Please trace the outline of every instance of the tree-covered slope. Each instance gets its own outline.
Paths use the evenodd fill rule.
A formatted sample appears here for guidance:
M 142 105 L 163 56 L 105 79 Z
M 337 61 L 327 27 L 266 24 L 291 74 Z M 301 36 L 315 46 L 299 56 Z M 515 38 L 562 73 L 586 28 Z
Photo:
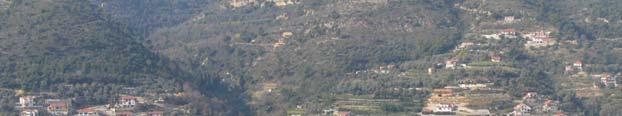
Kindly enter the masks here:
M 111 18 L 116 21 L 127 25 L 136 32 L 143 34 L 148 34 L 154 30 L 160 28 L 174 26 L 186 21 L 190 19 L 203 10 L 206 9 L 208 4 L 218 2 L 215 0 L 129 0 L 87 0 L 103 9 L 108 14 L 110 14 Z
M 57 97 L 68 98 L 75 98 L 74 107 L 79 108 L 100 104 L 104 104 L 123 93 L 121 89 L 125 87 L 137 88 L 152 95 L 168 95 L 182 92 L 186 94 L 178 105 L 184 105 L 188 111 L 181 114 L 204 115 L 249 115 L 245 105 L 244 96 L 239 94 L 239 90 L 230 88 L 210 76 L 185 70 L 178 63 L 160 55 L 143 46 L 141 36 L 134 33 L 134 27 L 128 27 L 113 18 L 100 7 L 90 1 L 76 0 L 12 0 L 10 6 L 0 17 L 0 70 L 0 88 L 25 90 L 33 93 L 40 92 L 58 93 Z M 1 109 L 0 114 L 7 109 Z M 146 93 L 140 93 L 141 97 Z
M 249 95 L 261 89 L 264 83 L 278 83 L 282 88 L 293 92 L 288 95 L 266 98 L 265 101 L 273 100 L 279 104 L 262 103 L 263 99 L 255 99 L 258 103 L 254 104 L 258 114 L 271 115 L 282 113 L 286 106 L 309 101 L 301 100 L 321 92 L 333 91 L 335 86 L 341 81 L 350 79 L 344 74 L 390 64 L 398 64 L 405 61 L 420 59 L 430 55 L 442 53 L 450 50 L 455 43 L 459 40 L 462 26 L 451 1 L 418 0 L 414 1 L 366 2 L 325 0 L 323 1 L 306 1 L 282 7 L 273 6 L 268 3 L 264 5 L 252 5 L 234 8 L 224 8 L 205 10 L 194 19 L 176 26 L 157 29 L 148 36 L 145 42 L 152 50 L 177 61 L 189 63 L 188 66 L 204 68 L 203 72 L 213 75 L 219 75 L 227 82 L 244 87 Z M 218 4 L 211 4 L 205 7 L 227 6 L 226 1 Z M 270 111 L 261 108 L 268 107 L 277 107 Z M 277 42 L 282 40 L 284 45 L 278 47 Z M 291 100 L 296 102 L 285 102 L 285 99 Z
M 44 88 L 53 83 L 86 83 L 90 82 L 134 84 L 140 79 L 151 78 L 161 78 L 184 77 L 184 72 L 179 70 L 170 62 L 151 52 L 134 39 L 137 39 L 121 26 L 103 17 L 98 9 L 87 2 L 79 1 L 44 1 L 15 0 L 12 7 L 8 9 L 7 14 L 2 16 L 0 21 L 3 25 L 0 31 L 0 58 L 1 62 L 0 71 L 4 87 L 16 88 L 21 86 L 27 88 L 35 89 L 39 87 Z

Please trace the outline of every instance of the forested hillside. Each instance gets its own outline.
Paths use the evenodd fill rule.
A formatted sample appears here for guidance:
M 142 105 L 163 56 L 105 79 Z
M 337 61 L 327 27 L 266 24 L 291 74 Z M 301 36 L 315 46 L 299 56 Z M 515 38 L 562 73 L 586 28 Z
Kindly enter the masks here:
M 76 106 L 80 107 L 89 105 L 109 102 L 111 97 L 118 96 L 122 87 L 142 87 L 149 88 L 145 91 L 157 92 L 174 91 L 180 92 L 192 90 L 191 88 L 212 87 L 200 91 L 212 90 L 223 92 L 222 96 L 202 96 L 207 98 L 190 100 L 200 104 L 207 104 L 213 100 L 223 99 L 230 100 L 226 97 L 230 91 L 220 89 L 216 86 L 223 86 L 205 76 L 195 76 L 186 71 L 181 69 L 179 65 L 165 57 L 151 51 L 142 45 L 140 35 L 136 35 L 131 28 L 109 18 L 102 9 L 87 1 L 75 1 L 71 0 L 49 1 L 13 0 L 10 6 L 1 17 L 0 39 L 1 83 L 1 88 L 25 90 L 31 92 L 58 92 L 60 96 L 81 98 L 76 100 Z M 197 111 L 208 112 L 216 114 L 240 114 L 232 109 L 243 109 L 241 106 L 214 109 L 205 107 L 197 108 Z M 192 82 L 190 87 L 184 88 L 181 84 Z M 9 105 L 14 103 L 4 102 L 2 104 Z M 212 100 L 198 100 L 212 98 Z M 222 107 L 217 105 L 215 102 L 213 106 Z
M 252 101 L 259 102 L 255 107 L 278 106 L 277 111 L 267 111 L 278 114 L 288 107 L 299 103 L 288 103 L 282 102 L 277 105 L 269 105 L 284 100 L 307 102 L 303 100 L 316 95 L 323 91 L 331 91 L 342 80 L 348 80 L 345 73 L 371 68 L 380 65 L 394 64 L 409 60 L 419 59 L 425 56 L 448 51 L 460 37 L 461 22 L 457 19 L 456 12 L 451 10 L 451 2 L 413 1 L 389 3 L 361 3 L 341 1 L 328 1 L 324 2 L 304 1 L 298 4 L 305 7 L 294 6 L 282 8 L 267 6 L 252 6 L 236 8 L 214 9 L 197 14 L 196 18 L 178 26 L 159 29 L 146 38 L 147 44 L 151 45 L 153 50 L 168 56 L 172 59 L 187 62 L 193 66 L 207 68 L 208 73 L 232 78 L 224 78 L 234 85 L 244 86 L 254 92 L 260 91 L 265 83 L 277 83 L 288 91 L 295 92 L 281 98 L 269 98 L 277 101 L 267 102 L 255 94 Z M 367 10 L 370 4 L 374 10 Z M 343 8 L 334 6 L 350 6 Z
M 575 0 L 561 1 L 539 0 L 0 0 L 0 89 L 1 103 L 12 103 L 25 96 L 32 95 L 47 98 L 72 98 L 76 109 L 90 109 L 107 104 L 114 105 L 115 98 L 127 95 L 139 96 L 156 102 L 127 111 L 136 112 L 162 111 L 169 115 L 327 115 L 345 113 L 368 115 L 424 115 L 429 114 L 452 115 L 519 115 L 523 114 L 542 115 L 612 115 L 619 114 L 621 88 L 616 85 L 621 82 L 622 15 L 618 7 L 622 5 L 619 0 Z M 1 112 L 10 115 L 28 108 L 14 108 L 9 105 L 1 105 Z M 38 95 L 48 92 L 55 95 Z
M 91 7 L 88 2 L 24 2 L 15 4 L 7 16 L 3 16 L 2 45 L 3 74 L 7 77 L 29 77 L 10 83 L 4 83 L 11 87 L 46 88 L 50 85 L 36 85 L 37 81 L 45 81 L 50 84 L 61 82 L 80 83 L 99 82 L 125 84 L 133 84 L 137 82 L 132 79 L 143 79 L 149 77 L 153 77 L 173 79 L 178 76 L 183 79 L 185 74 L 165 58 L 161 58 L 144 47 L 137 41 L 135 37 L 122 28 L 122 26 L 102 17 L 97 8 Z

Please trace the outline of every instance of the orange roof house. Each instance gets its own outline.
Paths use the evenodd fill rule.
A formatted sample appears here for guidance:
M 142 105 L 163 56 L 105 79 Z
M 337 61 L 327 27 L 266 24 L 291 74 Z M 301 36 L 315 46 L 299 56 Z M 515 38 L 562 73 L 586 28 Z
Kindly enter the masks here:
M 47 109 L 49 113 L 56 115 L 68 115 L 70 108 L 70 101 L 63 100 L 59 100 L 53 99 L 55 100 L 49 100 L 47 101 L 48 105 Z
M 577 60 L 573 65 L 573 66 L 578 67 L 582 67 L 583 66 L 583 62 L 581 60 Z

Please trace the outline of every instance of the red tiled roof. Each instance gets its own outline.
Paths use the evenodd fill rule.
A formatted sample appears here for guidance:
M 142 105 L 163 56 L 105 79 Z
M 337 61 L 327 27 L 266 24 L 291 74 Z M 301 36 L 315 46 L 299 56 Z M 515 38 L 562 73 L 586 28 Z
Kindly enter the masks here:
M 159 111 L 153 111 L 151 112 L 147 112 L 148 115 L 153 115 L 157 114 L 161 115 L 165 112 Z
M 338 112 L 338 116 L 350 116 L 351 112 Z
M 117 116 L 129 116 L 133 115 L 133 112 L 118 112 L 114 114 Z
M 525 105 L 527 104 L 521 103 L 517 105 L 513 108 L 516 109 L 520 109 L 524 107 L 530 108 L 528 107 L 530 106 Z
M 558 112 L 553 116 L 568 116 L 563 112 Z
M 82 112 L 86 113 L 91 112 L 97 112 L 99 111 L 89 108 L 84 108 L 86 109 L 82 109 L 78 110 L 78 112 Z
M 53 102 L 49 104 L 49 107 L 56 107 L 67 108 L 67 103 L 59 102 Z
M 132 96 L 121 96 L 121 100 L 133 100 L 138 99 L 136 97 Z

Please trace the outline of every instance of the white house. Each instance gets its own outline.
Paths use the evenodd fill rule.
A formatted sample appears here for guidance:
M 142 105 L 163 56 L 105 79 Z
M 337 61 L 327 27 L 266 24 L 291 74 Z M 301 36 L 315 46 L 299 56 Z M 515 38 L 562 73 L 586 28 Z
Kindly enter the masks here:
M 34 109 L 24 109 L 26 110 L 22 110 L 20 114 L 20 116 L 38 116 L 39 112 L 38 110 Z
M 517 19 L 513 16 L 505 16 L 504 18 L 504 22 L 507 23 L 512 23 Z
M 528 92 L 523 98 L 523 100 L 530 99 L 534 99 L 539 95 L 535 92 Z
M 501 38 L 502 37 L 498 34 L 491 34 L 487 35 L 482 35 L 483 38 L 490 39 L 500 40 Z
M 137 105 L 138 101 L 138 98 L 133 96 L 121 96 L 118 102 L 117 106 L 123 108 L 133 108 Z
M 573 65 L 574 67 L 578 67 L 579 68 L 583 67 L 583 62 L 581 60 L 577 60 Z
M 532 109 L 531 107 L 523 103 L 521 103 L 519 104 L 514 107 L 514 110 L 515 112 L 526 113 L 530 112 Z
M 527 44 L 524 46 L 527 46 L 540 47 L 549 45 L 549 42 L 552 41 L 548 38 L 531 38 L 528 42 L 527 40 Z
M 453 111 L 457 110 L 457 106 L 453 104 L 438 104 L 436 109 L 433 110 L 433 112 L 455 112 Z
M 550 38 L 550 33 L 552 32 L 541 31 L 537 31 L 539 32 L 535 32 L 524 35 L 524 38 L 528 39 L 527 43 L 524 45 L 527 47 L 541 47 L 550 45 L 553 43 L 553 39 Z
M 20 107 L 24 108 L 27 107 L 34 107 L 36 103 L 35 102 L 36 96 L 23 96 L 19 98 L 19 101 Z

